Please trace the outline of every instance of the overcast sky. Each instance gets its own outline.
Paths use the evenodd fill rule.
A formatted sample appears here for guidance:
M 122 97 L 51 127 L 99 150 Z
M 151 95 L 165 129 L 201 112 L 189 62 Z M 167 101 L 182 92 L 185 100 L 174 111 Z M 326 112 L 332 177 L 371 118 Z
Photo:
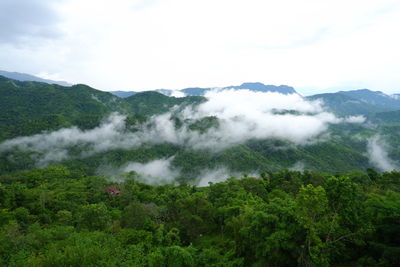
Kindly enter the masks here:
M 293 86 L 301 93 L 308 94 L 343 89 L 369 88 L 390 93 L 400 92 L 400 0 L 282 0 L 278 1 L 260 0 L 61 0 L 0 0 L 0 69 L 28 73 L 47 78 L 85 84 L 103 90 L 147 90 L 160 88 L 177 89 L 196 86 L 207 87 L 237 85 L 243 82 L 260 82 L 277 85 L 284 84 Z

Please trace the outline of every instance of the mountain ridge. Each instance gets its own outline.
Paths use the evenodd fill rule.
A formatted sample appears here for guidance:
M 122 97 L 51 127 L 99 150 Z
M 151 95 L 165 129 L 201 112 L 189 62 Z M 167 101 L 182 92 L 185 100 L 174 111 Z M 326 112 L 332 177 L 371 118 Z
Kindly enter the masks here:
M 237 86 L 228 86 L 219 88 L 215 87 L 194 87 L 186 88 L 178 90 L 165 89 L 161 89 L 149 90 L 151 91 L 155 91 L 163 94 L 169 96 L 173 96 L 176 92 L 185 94 L 187 96 L 204 96 L 208 91 L 215 90 L 225 90 L 229 89 L 242 90 L 248 90 L 258 92 L 276 92 L 284 94 L 293 94 L 297 93 L 294 88 L 286 85 L 281 85 L 277 86 L 273 85 L 266 85 L 262 83 L 258 82 L 247 82 Z M 128 97 L 132 95 L 139 93 L 135 91 L 110 91 L 110 93 L 122 98 Z
M 41 82 L 51 84 L 57 84 L 63 86 L 71 86 L 74 84 L 71 84 L 65 81 L 56 81 L 48 79 L 44 79 L 30 74 L 15 72 L 10 72 L 2 70 L 0 70 L 0 75 L 8 78 L 20 81 L 28 81 Z

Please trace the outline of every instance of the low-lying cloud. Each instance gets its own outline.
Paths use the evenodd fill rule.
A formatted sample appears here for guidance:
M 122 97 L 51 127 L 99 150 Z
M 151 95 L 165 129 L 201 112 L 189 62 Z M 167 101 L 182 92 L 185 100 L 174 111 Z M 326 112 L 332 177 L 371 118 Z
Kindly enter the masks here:
M 164 158 L 152 160 L 144 163 L 138 162 L 128 162 L 119 167 L 102 165 L 98 168 L 97 173 L 104 176 L 109 177 L 113 180 L 118 181 L 123 181 L 128 177 L 133 178 L 137 181 L 155 185 L 170 184 L 175 182 L 181 175 L 180 169 L 172 164 L 174 157 Z M 215 183 L 224 181 L 230 177 L 242 177 L 243 174 L 239 172 L 235 172 L 224 166 L 202 170 L 196 178 L 190 182 L 194 185 L 202 187 L 208 186 L 210 182 Z M 260 175 L 252 174 L 251 177 L 257 177 Z M 134 176 L 130 175 L 132 171 L 136 174 Z
M 144 183 L 157 185 L 164 184 L 168 184 L 172 183 L 179 177 L 180 173 L 179 169 L 173 166 L 172 162 L 174 157 L 171 157 L 166 159 L 164 158 L 152 160 L 144 163 L 138 162 L 127 162 L 118 168 L 109 166 L 102 166 L 98 168 L 97 173 L 103 175 L 110 177 L 115 180 L 125 179 L 123 174 L 132 172 L 136 172 L 135 179 Z
M 146 163 L 130 162 L 123 167 L 121 171 L 124 172 L 129 172 L 134 171 L 140 175 L 145 181 L 158 184 L 163 183 L 170 183 L 174 181 L 179 175 L 179 171 L 171 165 L 173 159 L 172 157 L 168 159 L 157 159 Z
M 251 139 L 262 139 L 273 138 L 287 140 L 297 144 L 305 144 L 311 139 L 315 138 L 328 129 L 329 124 L 345 123 L 362 123 L 366 119 L 361 116 L 356 116 L 344 118 L 339 118 L 331 113 L 325 112 L 320 101 L 308 101 L 297 94 L 286 95 L 273 92 L 256 92 L 248 90 L 213 90 L 206 93 L 208 101 L 195 107 L 188 107 L 179 114 L 183 120 L 196 120 L 212 116 L 219 118 L 219 127 L 210 129 L 205 133 L 197 134 L 184 127 L 177 132 L 174 128 L 174 124 L 169 118 L 170 114 L 166 114 L 152 118 L 155 126 L 152 130 L 155 135 L 172 143 L 185 144 L 195 148 L 204 148 L 223 149 L 230 146 L 246 142 Z
M 381 136 L 377 135 L 368 140 L 367 149 L 368 154 L 369 158 L 371 164 L 377 168 L 382 171 L 390 171 L 394 170 L 399 169 L 399 167 L 398 163 L 393 160 L 389 157 L 388 146 Z
M 106 119 L 100 126 L 90 130 L 83 131 L 76 127 L 64 128 L 53 132 L 38 134 L 32 136 L 13 138 L 15 139 L 7 140 L 0 144 L 0 152 L 12 151 L 16 147 L 23 150 L 34 151 L 41 153 L 40 155 L 36 155 L 38 161 L 37 166 L 44 166 L 51 162 L 64 160 L 70 157 L 69 149 L 74 146 L 81 145 L 85 145 L 86 147 L 79 157 L 89 156 L 98 152 L 103 152 L 115 148 L 121 147 L 121 143 L 125 140 L 126 136 L 124 136 L 123 132 L 125 128 L 125 117 L 117 114 L 113 114 Z
M 220 167 L 218 168 L 212 169 L 208 169 L 201 172 L 196 181 L 197 185 L 201 187 L 208 186 L 210 182 L 215 183 L 224 181 L 228 178 L 233 176 L 238 177 L 240 176 L 236 173 L 232 173 L 228 168 L 224 167 Z
M 308 101 L 296 94 L 285 95 L 271 92 L 255 92 L 247 90 L 216 90 L 207 92 L 208 101 L 196 106 L 189 106 L 181 110 L 174 108 L 169 112 L 151 117 L 147 122 L 139 126 L 136 132 L 128 131 L 125 124 L 125 116 L 118 114 L 112 114 L 96 128 L 84 131 L 76 127 L 67 128 L 26 137 L 21 137 L 5 141 L 0 146 L 0 153 L 12 151 L 16 148 L 39 152 L 37 156 L 37 166 L 45 166 L 52 162 L 66 159 L 73 156 L 79 158 L 91 156 L 96 153 L 108 151 L 114 149 L 130 149 L 145 144 L 170 143 L 196 149 L 209 149 L 215 151 L 221 150 L 254 139 L 265 139 L 272 138 L 286 140 L 301 145 L 316 139 L 327 130 L 330 124 L 345 123 L 363 123 L 364 117 L 339 118 L 332 114 L 325 111 L 320 101 Z M 201 131 L 191 129 L 189 125 L 205 117 L 218 117 L 218 124 Z M 83 146 L 82 152 L 71 154 L 70 149 L 75 146 Z M 185 124 L 177 128 L 173 118 L 178 118 Z M 133 168 L 145 170 L 145 166 L 132 165 Z

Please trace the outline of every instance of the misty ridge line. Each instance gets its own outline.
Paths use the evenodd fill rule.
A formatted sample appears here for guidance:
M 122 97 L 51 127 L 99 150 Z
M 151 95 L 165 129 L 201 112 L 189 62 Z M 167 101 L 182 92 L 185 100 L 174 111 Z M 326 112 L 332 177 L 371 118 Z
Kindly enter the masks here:
M 325 110 L 323 101 L 317 100 L 309 101 L 297 94 L 282 94 L 275 92 L 256 92 L 248 90 L 240 90 L 229 89 L 209 91 L 205 94 L 207 101 L 196 106 L 174 107 L 164 114 L 151 116 L 145 123 L 135 126 L 137 130 L 133 132 L 128 129 L 125 120 L 127 116 L 116 113 L 109 115 L 98 127 L 88 130 L 82 130 L 76 127 L 64 128 L 56 131 L 42 133 L 31 136 L 19 137 L 5 141 L 0 144 L 0 154 L 7 153 L 16 150 L 38 152 L 32 155 L 38 167 L 43 167 L 53 163 L 72 158 L 83 158 L 115 149 L 129 149 L 139 147 L 145 144 L 153 144 L 170 143 L 193 149 L 206 149 L 212 152 L 217 152 L 253 139 L 279 139 L 291 142 L 296 145 L 304 145 L 327 140 L 320 137 L 326 132 L 330 124 L 351 123 L 363 124 L 366 119 L 362 116 L 338 117 Z M 128 162 L 123 166 L 115 169 L 125 172 L 134 171 L 150 176 L 158 175 L 163 172 L 173 178 L 178 176 L 179 170 L 171 169 L 171 158 L 153 162 L 143 163 Z M 218 124 L 211 126 L 202 132 L 190 128 L 190 124 L 208 117 L 214 117 L 218 119 Z M 82 146 L 84 150 L 75 155 L 70 152 L 71 147 Z M 180 127 L 176 127 L 175 117 L 184 123 Z M 150 167 L 163 171 L 150 173 Z M 221 173 L 221 170 L 207 170 L 211 173 Z M 171 180 L 163 175 L 164 179 Z M 300 165 L 294 168 L 302 168 Z

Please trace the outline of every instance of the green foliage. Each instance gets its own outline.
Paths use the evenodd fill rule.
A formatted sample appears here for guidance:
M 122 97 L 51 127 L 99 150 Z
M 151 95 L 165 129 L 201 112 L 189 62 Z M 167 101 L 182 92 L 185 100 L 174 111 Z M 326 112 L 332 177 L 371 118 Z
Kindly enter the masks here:
M 157 92 L 150 91 L 138 93 L 129 97 L 125 98 L 126 101 L 129 105 L 130 112 L 136 114 L 148 116 L 151 115 L 164 113 L 170 110 L 174 106 L 184 106 L 192 104 L 196 104 L 201 103 L 205 101 L 204 97 L 197 96 L 193 96 L 185 97 L 181 98 L 169 97 Z
M 108 227 L 111 222 L 111 217 L 110 213 L 107 209 L 106 205 L 102 203 L 97 204 L 90 204 L 82 206 L 78 212 L 77 217 L 77 225 L 79 228 L 91 230 L 104 230 Z
M 151 186 L 132 180 L 128 176 L 119 184 L 71 170 L 62 165 L 0 176 L 0 263 L 4 266 L 292 266 L 297 265 L 320 266 L 392 266 L 397 264 L 400 251 L 399 234 L 400 194 L 399 171 L 380 174 L 371 169 L 366 173 L 360 171 L 334 176 L 325 173 L 292 171 L 270 172 L 262 174 L 262 178 L 245 177 L 241 179 L 231 178 L 224 182 L 214 183 L 207 187 L 197 188 L 183 182 L 179 185 Z M 117 186 L 122 192 L 118 195 L 111 195 L 104 189 L 112 185 Z

